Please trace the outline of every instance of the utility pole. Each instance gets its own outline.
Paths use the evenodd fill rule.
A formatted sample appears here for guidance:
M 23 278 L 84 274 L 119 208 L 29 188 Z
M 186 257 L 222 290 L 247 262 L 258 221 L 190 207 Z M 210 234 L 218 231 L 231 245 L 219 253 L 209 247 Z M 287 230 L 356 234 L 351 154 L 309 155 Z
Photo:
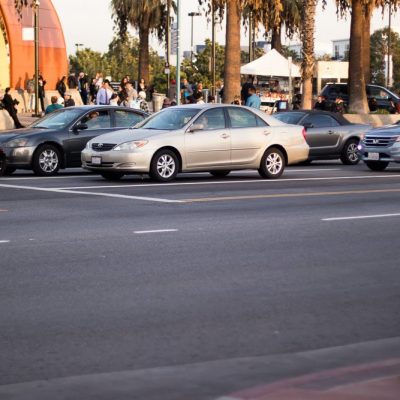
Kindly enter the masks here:
M 85 45 L 81 43 L 75 43 L 76 49 L 76 54 L 79 50 L 79 47 L 81 47 Z
M 167 13 L 166 40 L 166 70 L 167 68 L 170 72 L 171 44 L 171 16 L 170 18 L 171 2 L 173 0 L 167 0 Z M 167 95 L 168 97 L 170 86 L 170 73 L 169 71 L 167 74 Z
M 212 86 L 211 94 L 215 97 L 216 95 L 216 33 L 215 12 L 215 4 L 214 0 L 212 0 L 212 50 L 212 54 L 211 58 L 212 60 L 211 64 Z
M 34 116 L 37 117 L 42 116 L 39 113 L 39 14 L 40 0 L 33 0 L 32 4 L 34 15 L 34 47 L 35 69 L 35 111 Z
M 249 63 L 252 62 L 254 57 L 253 52 L 253 16 L 252 12 L 250 12 L 249 17 Z
M 191 17 L 191 64 L 193 64 L 193 55 L 194 51 L 193 50 L 194 46 L 193 39 L 194 34 L 193 27 L 193 18 L 196 16 L 201 16 L 201 13 L 197 12 L 191 12 L 187 15 Z
M 386 87 L 389 87 L 391 84 L 391 34 L 391 20 L 392 12 L 391 5 L 390 1 L 388 2 L 389 12 L 388 30 L 387 51 L 387 70 L 386 83 Z
M 177 0 L 177 53 L 176 58 L 177 56 L 176 75 L 176 95 L 177 105 L 180 105 L 181 101 L 180 94 L 180 69 L 181 49 L 180 42 L 181 20 L 181 0 Z

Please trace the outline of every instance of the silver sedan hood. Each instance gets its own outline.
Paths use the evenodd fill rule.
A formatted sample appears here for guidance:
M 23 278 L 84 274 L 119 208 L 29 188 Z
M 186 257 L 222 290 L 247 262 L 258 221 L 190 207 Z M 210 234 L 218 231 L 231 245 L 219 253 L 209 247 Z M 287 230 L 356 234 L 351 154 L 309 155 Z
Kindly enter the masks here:
M 148 139 L 155 136 L 160 135 L 166 135 L 171 131 L 163 130 L 141 129 L 123 129 L 125 130 L 120 130 L 98 136 L 91 142 L 102 143 L 107 143 L 118 144 L 126 142 L 135 140 Z

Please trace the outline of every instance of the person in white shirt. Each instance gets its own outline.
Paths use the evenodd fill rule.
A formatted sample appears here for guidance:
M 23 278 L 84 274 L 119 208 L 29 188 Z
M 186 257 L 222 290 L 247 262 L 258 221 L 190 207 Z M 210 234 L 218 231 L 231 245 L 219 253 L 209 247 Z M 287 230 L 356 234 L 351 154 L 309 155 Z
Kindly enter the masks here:
M 105 79 L 102 86 L 99 90 L 96 97 L 96 104 L 99 105 L 109 105 L 110 103 L 111 98 L 114 92 L 113 91 L 110 85 L 109 79 Z

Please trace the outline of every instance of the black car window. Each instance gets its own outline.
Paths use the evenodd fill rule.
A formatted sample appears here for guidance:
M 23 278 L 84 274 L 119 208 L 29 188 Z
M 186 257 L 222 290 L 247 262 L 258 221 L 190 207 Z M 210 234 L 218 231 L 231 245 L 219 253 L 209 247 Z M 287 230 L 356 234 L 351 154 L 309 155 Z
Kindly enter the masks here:
M 389 97 L 388 93 L 384 90 L 378 87 L 370 86 L 367 89 L 367 93 L 369 97 L 373 97 L 377 99 L 388 99 Z
M 341 96 L 347 96 L 348 94 L 348 90 L 347 85 L 331 85 L 330 91 L 330 95 Z
M 144 117 L 143 115 L 133 111 L 121 110 L 116 110 L 114 111 L 115 121 L 115 126 L 123 128 L 127 127 L 131 127 L 142 121 L 143 121 Z
M 196 124 L 201 124 L 203 125 L 205 130 L 224 129 L 226 126 L 224 113 L 222 108 L 219 108 L 215 109 L 209 110 L 200 115 L 200 117 L 193 123 Z
M 257 127 L 258 125 L 256 115 L 249 111 L 244 109 L 238 108 L 228 108 L 228 114 L 230 118 L 232 128 L 240 128 Z
M 331 127 L 338 126 L 340 125 L 334 118 L 329 115 L 317 114 L 310 114 L 300 122 L 303 124 L 311 124 L 314 128 Z
M 290 112 L 288 113 L 277 113 L 273 115 L 273 117 L 285 123 L 292 124 L 298 124 L 301 118 L 303 118 L 305 114 L 301 112 Z
M 92 111 L 87 114 L 80 122 L 86 124 L 88 128 L 86 129 L 88 130 L 103 129 L 107 129 L 111 128 L 111 118 L 109 110 L 95 110 L 97 111 Z

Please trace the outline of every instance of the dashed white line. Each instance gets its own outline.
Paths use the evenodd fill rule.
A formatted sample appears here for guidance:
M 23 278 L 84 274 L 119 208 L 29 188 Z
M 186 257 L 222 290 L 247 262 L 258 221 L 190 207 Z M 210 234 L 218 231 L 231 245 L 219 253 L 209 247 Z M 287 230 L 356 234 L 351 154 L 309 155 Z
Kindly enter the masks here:
M 341 217 L 325 218 L 321 220 L 323 221 L 336 221 L 351 220 L 364 219 L 381 218 L 396 217 L 400 216 L 400 213 L 393 213 L 391 214 L 383 214 L 371 215 L 355 216 Z
M 0 240 L 0 244 L 10 243 L 10 240 Z
M 177 229 L 161 229 L 157 230 L 150 230 L 138 231 L 134 231 L 135 234 L 144 234 L 159 233 L 176 232 L 179 230 Z

